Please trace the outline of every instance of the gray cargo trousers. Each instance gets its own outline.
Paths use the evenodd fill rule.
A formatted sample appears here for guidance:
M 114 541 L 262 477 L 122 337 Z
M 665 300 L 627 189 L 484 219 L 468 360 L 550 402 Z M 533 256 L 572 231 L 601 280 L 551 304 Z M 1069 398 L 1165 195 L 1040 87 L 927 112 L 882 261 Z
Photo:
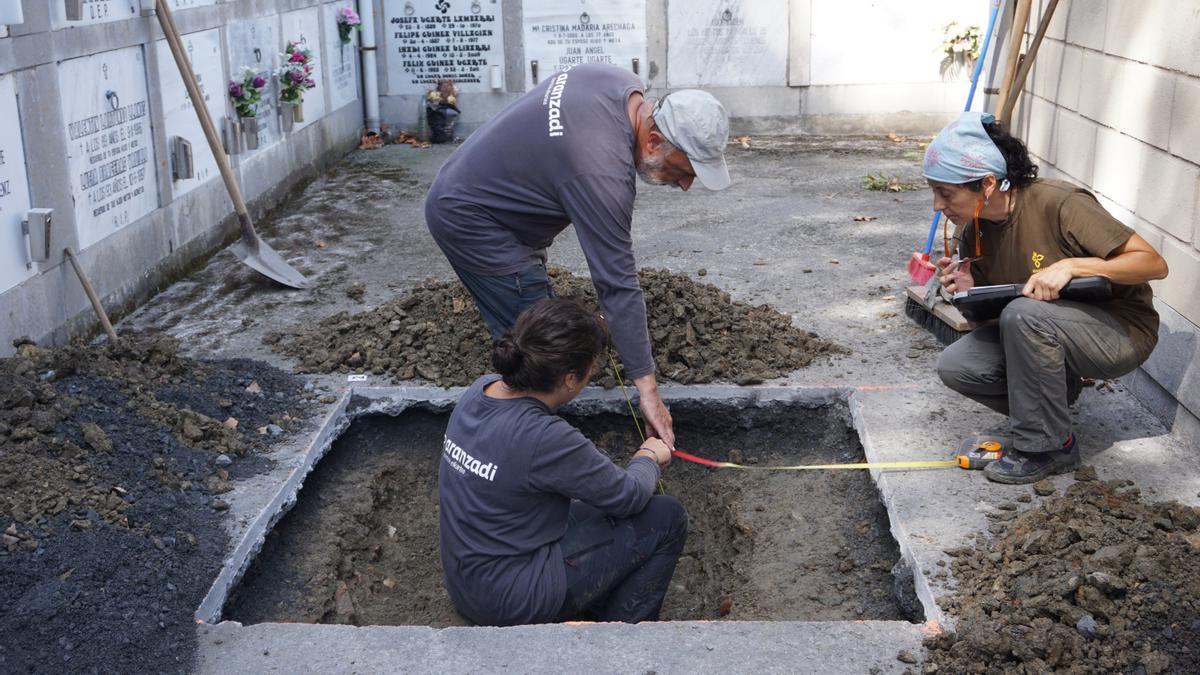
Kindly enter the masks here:
M 1149 354 L 1138 354 L 1126 329 L 1109 313 L 1091 304 L 1060 300 L 1049 302 L 1020 297 L 1005 307 L 998 320 L 984 324 L 943 350 L 936 368 L 945 385 L 1012 419 L 1013 448 L 1025 452 L 1057 451 L 1072 432 L 1068 398 L 1069 378 L 1111 379 L 1132 372 Z

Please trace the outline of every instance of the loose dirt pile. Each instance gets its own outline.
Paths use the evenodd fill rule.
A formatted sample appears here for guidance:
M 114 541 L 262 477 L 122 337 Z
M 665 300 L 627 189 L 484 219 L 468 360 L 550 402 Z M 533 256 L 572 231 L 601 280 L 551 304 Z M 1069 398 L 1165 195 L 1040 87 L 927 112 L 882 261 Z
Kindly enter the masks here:
M 1038 507 L 1013 519 L 1003 533 L 970 549 L 950 550 L 958 589 L 956 598 L 938 600 L 960 619 L 955 632 L 932 640 L 924 672 L 966 673 L 1119 672 L 1200 672 L 1200 510 L 1173 502 L 1148 504 L 1131 481 L 1100 482 L 1088 466 L 1075 474 L 1082 481 L 1071 485 L 1064 496 L 1049 497 Z
M 458 282 L 428 282 L 406 296 L 360 314 L 340 313 L 322 321 L 317 327 L 268 334 L 263 340 L 276 350 L 299 359 L 299 373 L 369 372 L 399 381 L 421 378 L 442 386 L 465 386 L 490 369 L 490 339 L 469 292 Z M 839 346 L 793 326 L 790 318 L 765 305 L 753 306 L 737 302 L 715 286 L 695 282 L 686 275 L 648 268 L 639 274 L 645 297 L 652 349 L 660 377 L 687 384 L 726 381 L 744 385 L 758 383 L 806 366 L 816 358 L 845 351 Z M 590 281 L 561 270 L 550 271 L 558 296 L 581 298 L 594 308 L 598 307 Z M 609 388 L 617 384 L 610 366 L 603 368 L 593 380 Z
M 242 360 L 202 363 L 179 358 L 173 338 L 126 336 L 118 347 L 41 349 L 29 343 L 19 345 L 17 357 L 0 360 L 0 534 L 0 634 L 5 635 L 0 671 L 188 671 L 194 637 L 191 616 L 219 567 L 229 540 L 219 521 L 227 505 L 217 496 L 231 489 L 231 480 L 260 471 L 269 461 L 256 453 L 301 425 L 300 381 L 263 364 Z

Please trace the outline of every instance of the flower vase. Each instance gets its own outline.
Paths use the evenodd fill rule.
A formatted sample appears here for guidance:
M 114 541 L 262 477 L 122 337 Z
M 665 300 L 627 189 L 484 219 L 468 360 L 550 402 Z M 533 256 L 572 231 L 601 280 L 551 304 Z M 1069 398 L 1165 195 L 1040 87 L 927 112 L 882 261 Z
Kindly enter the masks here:
M 240 123 L 241 133 L 245 140 L 246 150 L 256 150 L 259 146 L 259 137 L 258 132 L 259 130 L 257 117 L 240 117 Z
M 225 135 L 224 141 L 226 154 L 231 156 L 241 154 L 242 150 L 241 127 L 239 123 L 233 121 L 226 116 L 224 125 Z
M 451 142 L 454 138 L 454 132 L 457 119 L 460 113 L 456 107 L 444 103 L 440 103 L 435 106 L 426 106 L 426 116 L 430 131 L 429 141 L 436 144 Z
M 297 119 L 297 104 L 282 102 L 279 107 L 281 119 L 281 124 L 283 132 L 291 132 Z
M 303 102 L 294 103 L 293 118 L 296 123 L 304 123 L 304 115 Z

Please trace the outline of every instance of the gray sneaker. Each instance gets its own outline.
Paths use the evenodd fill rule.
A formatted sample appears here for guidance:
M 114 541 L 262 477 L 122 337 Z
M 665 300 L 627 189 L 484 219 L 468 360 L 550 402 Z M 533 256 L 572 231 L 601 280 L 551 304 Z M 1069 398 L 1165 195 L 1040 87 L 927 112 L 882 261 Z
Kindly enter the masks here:
M 1073 433 L 1060 450 L 1037 453 L 1028 453 L 1017 450 L 1011 450 L 998 460 L 987 465 L 984 469 L 985 477 L 994 482 L 1009 484 L 1023 484 L 1034 483 L 1050 476 L 1068 472 L 1078 467 L 1080 458 L 1075 437 Z

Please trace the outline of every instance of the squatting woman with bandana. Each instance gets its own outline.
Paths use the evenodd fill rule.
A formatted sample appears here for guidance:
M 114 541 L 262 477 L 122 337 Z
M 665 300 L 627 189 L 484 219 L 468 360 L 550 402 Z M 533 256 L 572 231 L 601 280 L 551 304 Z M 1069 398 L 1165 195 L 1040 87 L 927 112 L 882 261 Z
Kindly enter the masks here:
M 1089 191 L 1067 182 L 1041 179 L 1022 142 L 1004 132 L 989 113 L 967 112 L 945 127 L 927 148 L 923 172 L 932 189 L 934 208 L 959 227 L 958 251 L 966 262 L 955 265 L 948 256 L 937 261 L 940 282 L 950 293 L 982 285 L 1024 283 L 1023 296 L 1006 306 L 998 320 L 982 325 L 947 348 L 938 361 L 938 373 L 947 386 L 1011 418 L 1011 451 L 985 468 L 986 477 L 1000 483 L 1029 483 L 1075 468 L 1080 460 L 1068 406 L 1081 391 L 1081 378 L 1113 378 L 1129 373 L 1146 360 L 1157 343 L 1158 321 L 1148 281 L 1167 277 L 1167 264 L 1149 243 L 1109 214 Z M 1059 293 L 1071 279 L 1092 276 L 1108 277 L 1112 285 L 1112 299 L 1095 304 L 1060 300 Z

